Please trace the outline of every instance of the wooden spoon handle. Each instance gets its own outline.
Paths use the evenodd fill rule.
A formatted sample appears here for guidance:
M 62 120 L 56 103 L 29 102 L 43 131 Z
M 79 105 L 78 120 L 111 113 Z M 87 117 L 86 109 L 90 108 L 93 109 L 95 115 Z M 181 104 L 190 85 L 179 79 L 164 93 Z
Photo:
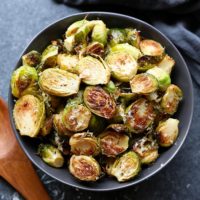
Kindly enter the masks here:
M 1 167 L 1 173 L 2 177 L 10 183 L 25 199 L 30 200 L 41 200 L 39 199 L 46 200 L 50 200 L 50 198 L 45 189 L 33 167 L 29 160 L 27 158 L 27 161 L 14 161 L 13 159 L 13 162 L 9 161 L 3 164 L 5 165 Z
M 22 150 L 13 133 L 9 119 L 8 109 L 6 103 L 0 97 L 0 175 L 6 180 L 20 193 L 28 200 L 49 200 L 51 199 L 47 193 L 36 172 L 31 163 L 25 154 Z

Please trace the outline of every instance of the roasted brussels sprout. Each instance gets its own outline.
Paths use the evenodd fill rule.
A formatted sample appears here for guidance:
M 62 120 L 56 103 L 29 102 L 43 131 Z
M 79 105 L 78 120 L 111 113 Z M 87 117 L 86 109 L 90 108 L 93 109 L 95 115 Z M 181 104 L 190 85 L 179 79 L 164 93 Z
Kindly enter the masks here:
M 177 138 L 179 130 L 178 129 L 179 120 L 171 118 L 168 119 L 164 121 L 161 121 L 156 129 L 156 132 L 158 140 L 160 146 L 164 147 L 168 147 L 172 145 L 173 145 Z
M 90 56 L 94 55 L 97 55 L 102 57 L 104 53 L 104 45 L 101 43 L 97 42 L 93 42 L 91 43 L 87 46 L 85 52 L 86 50 L 85 54 L 88 55 L 92 55 Z
M 107 30 L 106 26 L 103 21 L 99 20 L 98 21 L 98 22 L 94 27 L 92 31 L 92 33 L 91 37 L 93 42 L 98 42 L 104 45 L 106 45 L 107 41 Z
M 120 157 L 117 159 L 116 159 L 111 168 L 111 175 L 115 176 L 119 182 L 123 182 L 129 180 L 133 178 L 138 174 L 141 169 L 141 167 L 140 160 L 138 156 L 135 152 L 131 152 L 131 151 L 124 154 Z
M 59 150 L 52 145 L 48 144 L 40 144 L 38 148 L 38 153 L 44 162 L 53 167 L 58 168 L 62 167 L 64 163 L 64 159 L 62 155 Z
M 112 97 L 104 90 L 101 87 L 97 86 L 87 86 L 85 90 L 83 95 L 84 97 L 84 102 L 91 112 L 101 117 L 108 119 L 112 118 L 114 116 L 116 109 L 116 104 Z
M 133 145 L 133 151 L 137 153 L 140 157 L 141 159 L 141 163 L 144 164 L 149 164 L 155 161 L 158 157 L 159 156 L 158 151 L 158 145 L 156 141 L 156 140 L 151 137 L 148 137 L 144 136 L 144 137 L 140 139 L 135 141 Z
M 78 179 L 84 181 L 95 181 L 99 179 L 101 174 L 101 170 L 100 166 L 96 160 L 92 157 L 91 156 L 79 155 L 72 155 L 72 157 L 70 159 L 69 169 L 72 175 L 76 177 Z
M 142 54 L 141 54 L 140 50 L 133 46 L 128 44 L 129 43 L 124 43 L 122 44 L 118 44 L 114 46 L 109 50 L 112 52 L 117 52 L 121 51 L 119 52 L 124 52 L 129 54 L 133 56 L 133 58 L 137 60 Z
M 105 119 L 97 116 L 93 114 L 92 114 L 89 124 L 89 128 L 88 126 L 89 131 L 93 132 L 95 134 L 101 133 L 105 128 L 106 123 Z
M 75 37 L 76 36 L 72 35 L 68 37 L 64 40 L 64 47 L 65 47 L 67 51 L 72 52 L 74 49 L 76 44 Z
M 140 73 L 142 74 L 138 74 L 133 77 L 133 78 L 130 82 L 131 89 L 133 93 L 140 94 L 148 94 L 153 92 L 157 90 L 158 88 L 158 82 L 157 80 L 153 75 L 145 73 Z
M 70 137 L 69 144 L 71 148 L 71 153 L 77 155 L 82 155 L 95 156 L 99 154 L 100 152 L 100 148 L 96 137 L 94 137 L 92 133 L 88 132 L 85 132 L 81 133 L 77 133 Z
M 177 86 L 173 84 L 171 84 L 167 89 L 163 97 L 162 98 L 161 103 L 161 107 L 165 113 L 173 115 L 177 110 L 179 102 L 182 100 L 183 94 L 180 88 Z
M 39 85 L 42 90 L 47 93 L 51 95 L 60 96 L 62 97 L 69 96 L 78 92 L 80 83 L 80 78 L 76 75 L 71 73 L 64 70 L 54 68 L 50 68 L 45 70 L 41 73 L 39 80 Z
M 86 19 L 82 19 L 84 20 L 80 20 L 75 22 L 69 26 L 65 34 L 66 37 L 68 37 L 76 33 L 79 28 L 88 22 Z
M 92 36 L 92 41 L 96 41 L 101 43 L 104 44 L 106 43 L 107 37 L 107 30 L 105 24 L 100 20 L 94 20 L 90 21 L 87 21 L 82 24 L 74 34 L 76 43 L 78 43 L 85 42 L 89 33 L 92 31 L 91 38 Z
M 120 154 L 127 150 L 128 146 L 129 138 L 128 136 L 122 133 L 119 133 L 112 130 L 107 130 L 99 135 L 100 145 L 102 153 L 103 154 L 109 157 L 115 157 Z
M 47 135 L 49 135 L 53 128 L 53 116 L 49 116 L 51 117 L 46 118 L 43 125 L 42 126 L 40 131 L 40 135 L 44 137 Z
M 32 95 L 26 95 L 17 100 L 14 107 L 13 114 L 16 126 L 20 133 L 20 135 L 23 135 L 31 137 L 35 137 L 37 136 L 42 125 L 44 121 L 45 117 L 45 108 L 44 103 L 37 98 Z
M 141 39 L 140 34 L 140 32 L 135 29 L 131 28 L 127 28 L 125 29 L 126 35 L 126 39 L 128 43 L 136 47 L 137 48 L 139 48 L 139 44 Z
M 72 73 L 78 73 L 76 67 L 79 61 L 79 59 L 77 55 L 60 54 L 59 54 L 58 54 L 57 58 L 57 62 L 59 66 L 60 69 L 65 70 Z
M 140 98 L 130 105 L 126 110 L 125 125 L 134 133 L 140 133 L 144 131 L 149 127 L 151 126 L 154 121 L 156 115 L 152 103 L 143 98 Z
M 146 71 L 148 72 L 146 73 L 151 74 L 157 79 L 159 88 L 163 91 L 165 91 L 167 88 L 171 83 L 171 79 L 168 73 L 167 73 L 162 69 L 158 67 L 155 67 Z
M 73 136 L 73 132 L 72 132 L 66 128 L 65 124 L 63 123 L 62 116 L 62 111 L 61 113 L 53 115 L 53 124 L 54 128 L 59 135 L 62 136 L 69 136 L 69 138 L 72 134 Z
M 114 46 L 117 44 L 124 43 L 126 42 L 126 33 L 124 29 L 114 28 L 112 29 L 110 29 L 108 33 L 108 37 L 109 45 Z
M 106 63 L 103 63 L 101 62 L 97 59 L 90 56 L 86 56 L 79 61 L 77 68 L 81 78 L 83 82 L 89 85 L 107 84 L 109 82 L 110 76 L 110 72 L 109 68 Z
M 119 51 L 117 52 L 113 52 L 107 55 L 105 59 L 105 60 L 109 67 L 110 67 L 112 76 L 116 79 L 123 82 L 127 82 L 129 81 L 136 75 L 138 66 L 136 61 L 130 53 Z
M 43 52 L 41 58 L 41 62 L 44 63 L 45 68 L 54 67 L 55 67 L 57 63 L 57 59 L 58 51 L 59 50 L 58 46 L 53 45 L 49 45 Z
M 153 56 L 162 57 L 164 52 L 164 49 L 161 44 L 153 40 L 147 39 L 140 41 L 140 49 L 143 54 L 149 56 Z
M 173 68 L 175 64 L 175 63 L 174 59 L 169 56 L 170 55 L 165 55 L 165 56 L 158 65 L 158 67 L 162 69 L 167 73 L 170 75 Z
M 27 65 L 32 67 L 36 67 L 40 62 L 41 60 L 41 56 L 39 52 L 32 50 L 34 51 L 31 51 L 28 53 L 22 56 L 22 61 L 23 65 Z
M 22 66 L 14 71 L 12 75 L 11 82 L 11 86 L 13 97 L 14 95 L 17 99 L 18 98 L 24 95 L 29 94 L 33 94 L 33 95 L 37 93 L 38 87 L 37 80 L 38 82 L 38 77 L 36 69 L 32 67 L 25 65 L 26 66 Z
M 77 132 L 85 130 L 88 126 L 90 121 L 91 115 L 91 114 L 90 110 L 86 107 L 82 105 L 70 105 L 65 107 L 63 114 L 62 112 L 62 119 L 65 126 L 68 130 L 75 132 Z

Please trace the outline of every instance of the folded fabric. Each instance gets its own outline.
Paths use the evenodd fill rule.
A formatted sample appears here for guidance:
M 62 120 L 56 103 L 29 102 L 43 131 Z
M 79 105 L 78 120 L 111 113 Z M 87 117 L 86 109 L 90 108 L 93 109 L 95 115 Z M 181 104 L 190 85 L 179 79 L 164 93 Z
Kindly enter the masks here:
M 152 4 L 152 0 L 136 0 L 138 1 L 130 0 L 117 1 L 113 0 L 57 0 L 57 1 L 73 6 L 78 6 L 80 7 L 86 5 L 106 5 L 107 11 L 109 10 L 109 5 L 116 6 L 123 6 L 127 7 L 128 14 L 133 13 L 135 17 L 141 18 L 154 26 L 162 32 L 176 45 L 183 55 L 187 63 L 193 79 L 198 85 L 200 88 L 200 1 L 196 0 L 154 0 Z M 128 11 L 128 7 L 133 9 Z

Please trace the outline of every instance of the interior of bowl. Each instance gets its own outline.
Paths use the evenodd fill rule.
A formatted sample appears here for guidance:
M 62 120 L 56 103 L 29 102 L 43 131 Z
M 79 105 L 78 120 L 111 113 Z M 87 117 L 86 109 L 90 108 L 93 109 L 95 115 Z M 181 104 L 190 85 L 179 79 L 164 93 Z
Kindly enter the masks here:
M 176 62 L 176 65 L 172 75 L 172 82 L 180 86 L 184 94 L 184 98 L 175 117 L 180 120 L 180 133 L 175 145 L 163 152 L 155 163 L 147 167 L 134 179 L 124 183 L 120 183 L 111 178 L 104 178 L 94 183 L 79 182 L 72 176 L 66 168 L 61 169 L 57 169 L 47 166 L 36 154 L 36 146 L 34 140 L 29 138 L 21 137 L 15 127 L 12 115 L 12 112 L 14 104 L 13 98 L 11 94 L 11 89 L 9 92 L 9 105 L 12 127 L 23 149 L 35 165 L 52 177 L 68 185 L 69 185 L 88 190 L 100 191 L 104 191 L 118 189 L 137 184 L 151 176 L 163 168 L 175 155 L 183 143 L 188 132 L 191 121 L 193 109 L 193 96 L 192 83 L 190 75 L 186 65 L 181 55 L 172 43 L 161 33 L 150 25 L 137 19 L 127 16 L 113 13 L 95 12 L 90 12 L 88 13 L 81 13 L 66 17 L 52 24 L 39 33 L 30 43 L 22 54 L 23 55 L 31 50 L 35 50 L 42 52 L 46 46 L 50 43 L 51 40 L 58 38 L 64 33 L 69 25 L 75 21 L 82 19 L 86 16 L 88 20 L 97 19 L 101 19 L 106 23 L 108 27 L 134 27 L 138 29 L 142 32 L 142 35 L 160 42 L 166 48 L 166 52 L 174 58 Z M 17 69 L 21 64 L 21 57 L 16 66 Z

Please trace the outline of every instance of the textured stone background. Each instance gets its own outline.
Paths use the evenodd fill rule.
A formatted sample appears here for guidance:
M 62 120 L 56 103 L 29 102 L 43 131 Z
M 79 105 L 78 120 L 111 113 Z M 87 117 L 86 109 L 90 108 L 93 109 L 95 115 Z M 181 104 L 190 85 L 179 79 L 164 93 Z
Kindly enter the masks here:
M 37 170 L 41 179 L 44 183 L 53 199 L 58 200 L 68 199 L 69 200 L 82 199 L 86 200 L 95 199 L 101 199 L 130 200 L 134 199 L 139 200 L 196 200 L 200 199 L 200 191 L 199 187 L 200 179 L 199 167 L 200 161 L 200 151 L 199 144 L 200 138 L 199 136 L 200 124 L 197 120 L 200 116 L 200 95 L 197 86 L 194 84 L 195 96 L 195 111 L 192 126 L 186 141 L 178 154 L 169 165 L 162 170 L 162 171 L 145 182 L 140 184 L 137 186 L 121 191 L 105 193 L 96 193 L 83 191 L 66 186 L 54 180 L 40 171 Z M 67 15 L 85 10 L 91 10 L 91 8 L 75 9 L 59 4 L 57 4 L 50 0 L 7 0 L 5 1 L 1 1 L 0 8 L 0 94 L 6 101 L 8 91 L 10 75 L 21 53 L 33 36 L 47 25 L 58 19 Z M 18 200 L 23 198 L 19 194 L 2 179 L 0 177 L 0 200 Z M 118 10 L 116 11 L 126 13 L 126 10 Z M 95 8 L 95 10 L 104 10 L 102 7 L 100 8 Z M 130 10 L 127 14 L 131 14 Z

